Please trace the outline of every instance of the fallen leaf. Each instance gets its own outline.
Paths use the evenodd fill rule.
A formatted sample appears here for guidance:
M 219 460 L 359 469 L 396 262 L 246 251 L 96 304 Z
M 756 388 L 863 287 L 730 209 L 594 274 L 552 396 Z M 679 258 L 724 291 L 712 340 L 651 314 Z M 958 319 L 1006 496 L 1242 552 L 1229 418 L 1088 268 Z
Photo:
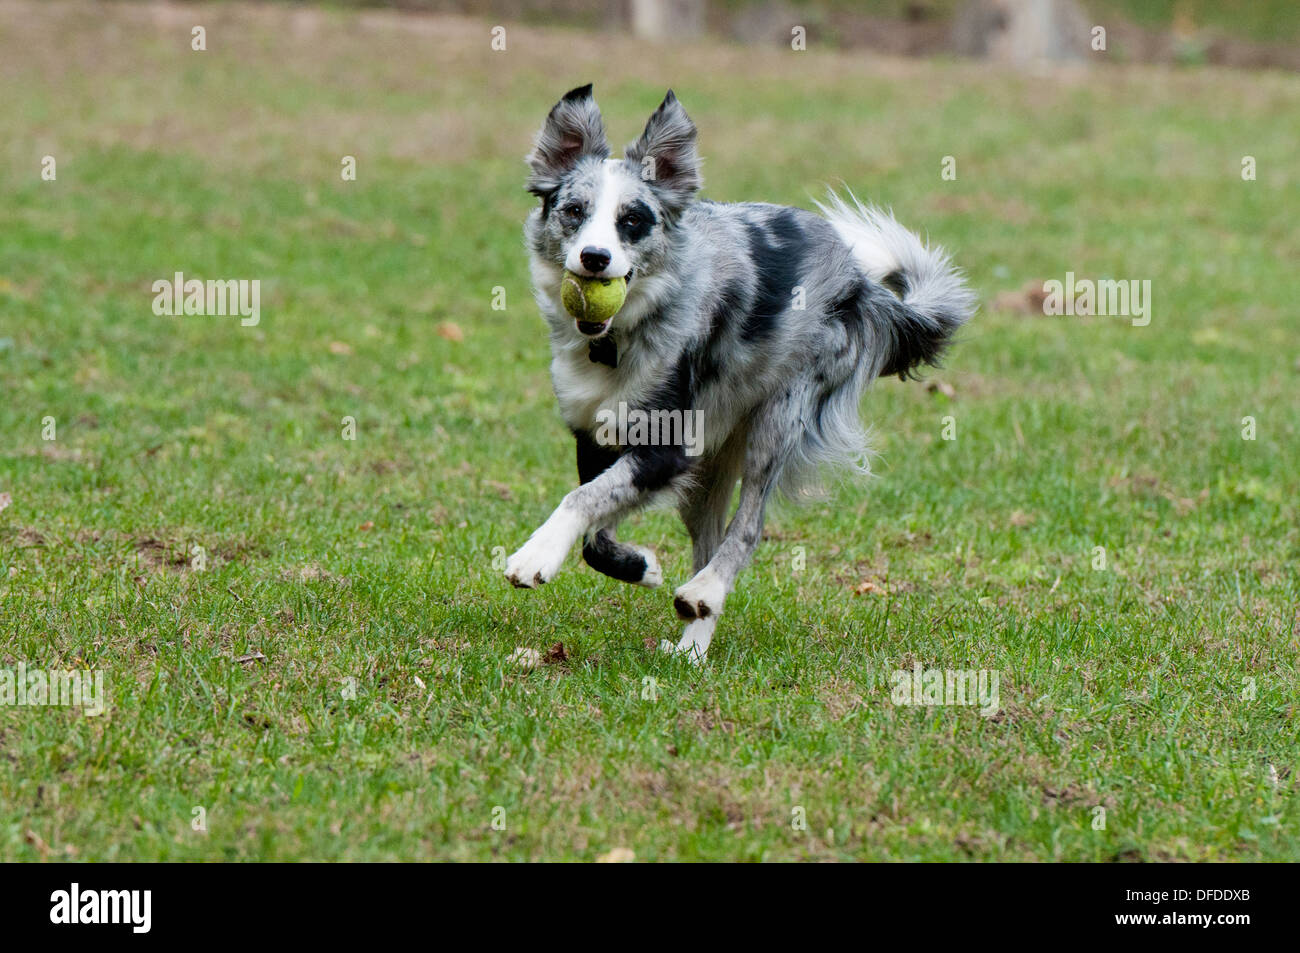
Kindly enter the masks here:
M 357 527 L 358 531 L 368 531 L 372 529 L 374 525 L 373 521 L 368 520 Z
M 464 337 L 464 333 L 458 325 L 450 321 L 444 321 L 437 327 L 437 332 L 440 337 L 455 342 L 463 341 Z
M 1047 294 L 1043 289 L 1044 281 L 1029 281 L 1019 290 L 1001 292 L 993 299 L 993 310 L 1016 313 L 1043 315 Z
M 545 655 L 545 659 L 546 664 L 555 664 L 564 662 L 569 658 L 562 642 L 557 642 L 550 646 Z
M 931 380 L 926 383 L 926 388 L 929 393 L 940 393 L 950 399 L 955 399 L 956 392 L 952 385 L 946 382 L 939 380 Z
M 854 595 L 875 594 L 887 595 L 890 591 L 887 585 L 882 585 L 871 579 L 866 579 L 859 583 L 853 590 Z
M 509 502 L 513 501 L 513 493 L 511 487 L 507 484 L 499 481 L 491 480 L 485 480 L 484 485 L 495 492 L 503 500 Z
M 353 348 L 345 342 L 337 341 L 331 341 L 328 346 L 331 353 L 342 356 L 349 356 L 354 353 Z
M 12 502 L 11 495 L 7 492 L 0 493 L 0 511 L 2 511 L 8 507 Z
M 248 663 L 257 661 L 266 662 L 267 658 L 264 654 L 257 650 L 253 650 L 247 654 L 240 656 L 234 660 L 238 663 Z
M 41 855 L 46 856 L 50 853 L 50 849 L 44 840 L 35 831 L 27 830 L 24 835 L 25 841 L 37 850 Z

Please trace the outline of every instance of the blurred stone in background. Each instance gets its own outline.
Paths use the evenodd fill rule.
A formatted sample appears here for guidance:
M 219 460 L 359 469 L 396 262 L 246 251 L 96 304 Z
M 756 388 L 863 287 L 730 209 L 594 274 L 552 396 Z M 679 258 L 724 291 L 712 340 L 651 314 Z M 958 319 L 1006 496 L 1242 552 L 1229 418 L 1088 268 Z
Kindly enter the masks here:
M 630 0 L 631 25 L 634 34 L 639 37 L 659 41 L 696 36 L 703 32 L 705 25 L 705 0 Z
M 1083 62 L 1089 50 L 1089 22 L 1076 0 L 966 0 L 953 20 L 952 37 L 954 51 L 962 55 L 988 58 L 1002 63 L 1025 66 L 1062 62 Z

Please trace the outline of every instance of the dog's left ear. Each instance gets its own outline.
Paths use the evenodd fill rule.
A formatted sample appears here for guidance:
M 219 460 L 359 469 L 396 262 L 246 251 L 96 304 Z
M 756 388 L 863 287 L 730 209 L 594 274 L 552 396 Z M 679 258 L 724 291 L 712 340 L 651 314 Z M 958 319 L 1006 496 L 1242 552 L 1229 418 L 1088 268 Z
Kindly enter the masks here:
M 656 189 L 670 212 L 680 212 L 692 199 L 702 184 L 699 168 L 700 162 L 696 143 L 698 131 L 673 92 L 669 89 L 663 101 L 649 120 L 640 138 L 625 148 L 625 159 L 639 166 L 641 177 Z
M 552 108 L 536 139 L 534 149 L 525 159 L 533 171 L 526 184 L 528 191 L 544 198 L 559 188 L 561 179 L 585 156 L 608 158 L 611 150 L 606 137 L 601 114 L 593 96 L 591 83 L 570 91 Z

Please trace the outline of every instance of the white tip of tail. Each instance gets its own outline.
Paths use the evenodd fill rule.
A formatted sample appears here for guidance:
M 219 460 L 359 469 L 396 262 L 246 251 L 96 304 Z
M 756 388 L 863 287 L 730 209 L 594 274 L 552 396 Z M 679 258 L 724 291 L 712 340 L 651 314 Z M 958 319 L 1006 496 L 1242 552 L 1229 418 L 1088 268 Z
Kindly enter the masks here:
M 905 280 L 904 300 L 929 318 L 942 310 L 950 322 L 959 324 L 970 316 L 975 307 L 975 298 L 942 248 L 925 244 L 912 232 L 897 222 L 890 212 L 863 203 L 848 191 L 849 203 L 833 191 L 828 191 L 827 201 L 814 203 L 847 245 L 867 276 L 878 284 L 890 276 L 900 274 Z

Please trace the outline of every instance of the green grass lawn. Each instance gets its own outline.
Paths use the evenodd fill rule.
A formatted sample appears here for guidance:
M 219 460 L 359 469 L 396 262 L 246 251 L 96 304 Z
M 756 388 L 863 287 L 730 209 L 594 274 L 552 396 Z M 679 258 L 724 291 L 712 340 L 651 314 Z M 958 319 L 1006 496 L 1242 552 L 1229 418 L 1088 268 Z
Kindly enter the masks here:
M 1120 67 L 1052 77 L 1012 75 L 977 65 L 691 45 L 649 53 L 632 42 L 509 26 L 507 52 L 491 52 L 487 22 L 255 8 L 35 5 L 0 8 L 0 493 L 0 667 L 102 670 L 109 711 L 0 705 L 0 859 L 596 859 L 624 847 L 641 859 L 1298 860 L 1299 416 L 1296 76 Z M 571 560 L 556 582 L 533 593 L 510 588 L 499 569 L 574 482 L 573 447 L 549 393 L 547 339 L 530 297 L 522 240 L 524 153 L 553 100 L 592 79 L 616 145 L 631 139 L 671 84 L 700 126 L 708 198 L 802 204 L 841 181 L 951 249 L 984 302 L 933 388 L 882 380 L 862 404 L 881 451 L 875 480 L 769 516 L 767 540 L 728 603 L 708 664 L 699 669 L 645 647 L 679 632 L 670 593 L 689 576 L 689 541 L 672 513 L 643 514 L 624 533 L 661 553 L 667 585 L 656 592 L 621 585 Z M 1027 314 L 1004 293 L 1066 274 L 1151 280 L 1152 322 Z M 155 316 L 151 283 L 179 271 L 190 277 L 261 279 L 261 319 Z M 1001 711 L 894 705 L 892 674 L 913 667 L 997 671 Z M 522 672 L 509 655 L 558 643 L 567 657 Z M 189 50 L 192 24 L 207 27 L 207 52 Z M 341 180 L 342 156 L 357 157 L 357 181 Z M 42 156 L 57 158 L 57 180 L 41 180 Z M 1242 181 L 1242 156 L 1256 157 L 1257 180 Z

